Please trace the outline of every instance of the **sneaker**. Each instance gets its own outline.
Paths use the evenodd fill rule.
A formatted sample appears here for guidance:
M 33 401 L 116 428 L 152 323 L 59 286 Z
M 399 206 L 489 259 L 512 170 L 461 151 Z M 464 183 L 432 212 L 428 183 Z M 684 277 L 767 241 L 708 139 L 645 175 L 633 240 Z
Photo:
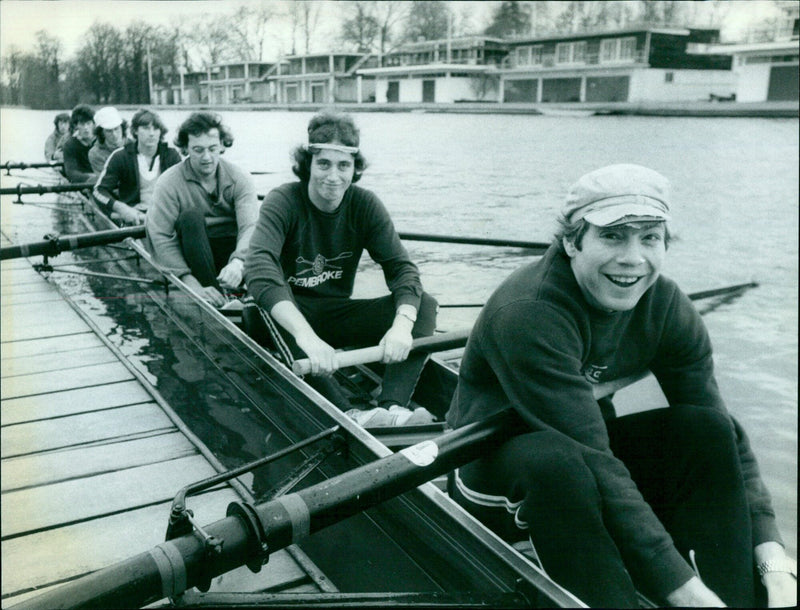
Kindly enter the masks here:
M 423 407 L 418 407 L 413 412 L 410 417 L 406 420 L 405 425 L 420 425 L 433 423 L 436 419 L 435 416 Z
M 345 413 L 358 424 L 365 428 L 390 426 L 393 425 L 394 417 L 387 409 L 377 407 L 369 410 L 351 409 Z
M 237 312 L 241 312 L 244 307 L 243 303 L 237 298 L 233 298 L 225 303 L 223 306 L 219 308 L 222 311 Z
M 402 426 L 407 424 L 408 420 L 412 417 L 413 413 L 411 410 L 405 407 L 396 404 L 389 407 L 388 412 L 393 416 L 393 421 L 391 425 L 396 426 Z

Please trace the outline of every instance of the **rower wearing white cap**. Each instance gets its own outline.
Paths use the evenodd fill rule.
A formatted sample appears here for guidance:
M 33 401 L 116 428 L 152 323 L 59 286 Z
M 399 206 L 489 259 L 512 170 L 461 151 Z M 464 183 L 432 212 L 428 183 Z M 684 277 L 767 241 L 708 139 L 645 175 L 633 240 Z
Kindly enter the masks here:
M 511 543 L 532 544 L 544 571 L 592 607 L 639 607 L 637 589 L 663 606 L 796 606 L 796 563 L 785 554 L 770 499 L 744 431 L 727 410 L 714 377 L 711 342 L 702 318 L 676 284 L 660 274 L 669 242 L 670 184 L 664 176 L 640 165 L 618 164 L 587 173 L 569 189 L 556 238 L 542 259 L 513 272 L 491 296 L 474 326 L 461 361 L 458 385 L 446 420 L 455 429 L 510 408 L 520 416 L 520 428 L 482 458 L 456 471 L 454 493 L 457 502 Z M 641 412 L 618 417 L 611 397 L 597 391 L 602 383 L 617 381 L 649 370 L 654 374 L 670 406 L 659 409 L 643 403 Z
M 106 161 L 113 151 L 123 146 L 127 129 L 127 121 L 123 120 L 116 108 L 112 107 L 103 107 L 94 114 L 96 140 L 89 152 L 89 160 L 94 172 L 98 174 L 102 171 Z

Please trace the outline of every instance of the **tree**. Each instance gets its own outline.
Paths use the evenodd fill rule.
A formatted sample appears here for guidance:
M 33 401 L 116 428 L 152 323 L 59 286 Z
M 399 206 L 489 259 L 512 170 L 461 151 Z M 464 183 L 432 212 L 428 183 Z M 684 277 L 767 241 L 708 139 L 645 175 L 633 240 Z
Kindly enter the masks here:
M 233 42 L 231 29 L 228 27 L 227 20 L 215 15 L 201 14 L 187 21 L 180 29 L 180 36 L 184 41 L 187 53 L 204 69 L 236 57 L 235 46 Z
M 257 4 L 251 3 L 242 5 L 234 12 L 229 21 L 229 26 L 231 31 L 230 40 L 231 47 L 237 53 L 239 58 L 248 61 L 264 61 L 264 49 L 268 31 L 267 24 L 276 16 L 276 12 L 271 5 L 263 2 Z
M 450 7 L 447 2 L 438 0 L 415 0 L 410 3 L 409 11 L 405 26 L 404 37 L 405 41 L 414 42 L 421 40 L 434 40 L 446 38 L 448 33 L 452 16 Z
M 488 36 L 503 38 L 528 35 L 531 29 L 531 8 L 529 4 L 516 1 L 503 1 L 498 5 L 493 14 L 492 19 L 492 23 L 486 28 L 484 33 Z
M 373 51 L 376 47 L 380 30 L 380 26 L 374 14 L 375 2 L 359 1 L 347 2 L 344 9 L 346 16 L 341 25 L 340 39 L 344 44 L 348 44 L 354 47 L 356 51 L 363 53 Z
M 102 104 L 121 99 L 123 86 L 121 75 L 121 71 L 123 51 L 123 40 L 121 34 L 112 25 L 95 22 L 88 30 L 77 56 L 77 64 L 81 79 L 88 90 L 93 93 L 96 103 Z

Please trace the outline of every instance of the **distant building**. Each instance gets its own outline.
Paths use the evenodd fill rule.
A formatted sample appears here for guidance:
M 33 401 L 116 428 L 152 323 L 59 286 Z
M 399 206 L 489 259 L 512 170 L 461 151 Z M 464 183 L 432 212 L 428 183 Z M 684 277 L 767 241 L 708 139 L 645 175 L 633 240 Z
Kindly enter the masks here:
M 719 31 L 677 28 L 660 28 L 640 27 L 601 32 L 564 35 L 518 40 L 509 43 L 509 54 L 501 70 L 501 88 L 499 99 L 505 102 L 660 102 L 689 101 L 732 96 L 734 89 L 734 79 L 731 69 L 731 59 L 729 55 L 692 52 L 699 46 L 719 41 Z
M 206 90 L 205 98 L 210 105 L 220 105 L 253 102 L 266 102 L 275 101 L 275 94 L 266 80 L 277 68 L 276 63 L 256 62 L 235 62 L 212 65 L 207 71 L 205 79 L 200 81 L 200 86 Z
M 420 102 L 452 103 L 462 101 L 497 101 L 499 78 L 497 68 L 508 53 L 508 45 L 499 39 L 475 36 L 445 40 L 424 41 L 406 44 L 382 57 L 380 66 L 359 69 L 359 74 L 375 78 L 375 101 L 380 103 L 395 102 L 405 103 Z
M 377 58 L 371 54 L 353 53 L 329 53 L 325 54 L 295 55 L 285 57 L 278 63 L 276 69 L 265 79 L 274 87 L 275 93 L 274 101 L 281 104 L 355 102 L 370 101 L 374 99 L 374 78 L 361 76 L 356 72 L 361 68 L 376 64 Z
M 800 99 L 800 4 L 796 1 L 779 3 L 784 11 L 784 18 L 770 30 L 757 30 L 749 32 L 748 38 L 755 41 L 729 45 L 715 45 L 708 50 L 713 52 L 730 54 L 733 58 L 733 70 L 736 80 L 735 90 L 736 100 L 740 102 L 785 101 Z
M 170 82 L 166 84 L 154 84 L 153 89 L 153 104 L 160 105 L 185 105 L 198 104 L 205 100 L 200 84 L 205 77 L 205 72 L 184 72 L 179 75 L 178 79 L 174 79 Z

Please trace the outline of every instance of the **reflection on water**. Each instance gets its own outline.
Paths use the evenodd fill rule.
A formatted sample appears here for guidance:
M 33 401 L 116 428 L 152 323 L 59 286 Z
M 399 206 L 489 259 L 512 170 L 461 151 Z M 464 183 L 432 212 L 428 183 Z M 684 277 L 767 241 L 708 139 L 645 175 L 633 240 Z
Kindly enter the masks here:
M 370 164 L 360 184 L 378 193 L 401 231 L 549 242 L 564 191 L 583 172 L 609 163 L 630 162 L 652 166 L 673 181 L 675 241 L 668 252 L 665 272 L 689 292 L 756 280 L 761 284 L 705 316 L 714 345 L 718 381 L 730 409 L 747 428 L 779 514 L 779 523 L 791 551 L 796 548 L 797 482 L 798 120 L 627 117 L 565 117 L 366 113 L 356 116 L 362 131 L 362 148 Z M 180 345 L 171 345 L 144 305 L 131 314 L 130 299 L 100 299 L 110 322 L 105 329 L 126 353 L 136 357 L 170 398 L 184 397 L 214 412 L 217 405 L 233 398 L 222 389 L 193 379 L 198 363 L 183 355 Z M 518 249 L 408 242 L 408 249 L 422 271 L 424 286 L 442 303 L 483 302 L 508 273 L 532 259 Z M 237 139 L 225 157 L 249 170 L 274 172 L 254 177 L 260 193 L 292 179 L 289 151 L 304 140 L 310 112 L 223 112 Z M 35 160 L 50 129 L 52 113 L 1 109 L 0 159 Z M 246 406 L 242 405 L 242 421 L 219 433 L 220 452 L 263 453 L 263 439 L 248 437 Z M 384 292 L 382 273 L 366 260 L 356 286 L 358 296 Z M 478 310 L 442 309 L 439 328 L 451 329 L 471 324 Z M 161 113 L 173 137 L 185 111 L 166 110 Z M 43 232 L 23 223 L 9 230 L 39 240 Z M 64 279 L 76 295 L 85 292 L 87 281 L 79 277 Z M 180 416 L 192 418 L 192 408 L 187 406 Z

